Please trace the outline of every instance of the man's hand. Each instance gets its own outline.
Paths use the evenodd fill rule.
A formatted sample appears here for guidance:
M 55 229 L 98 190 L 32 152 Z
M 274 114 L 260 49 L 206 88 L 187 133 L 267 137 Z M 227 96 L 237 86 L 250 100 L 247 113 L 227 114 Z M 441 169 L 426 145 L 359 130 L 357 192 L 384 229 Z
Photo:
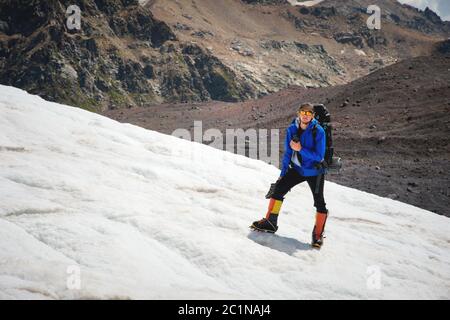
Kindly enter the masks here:
M 298 152 L 300 151 L 302 147 L 300 143 L 301 142 L 297 142 L 297 143 L 291 140 L 290 145 L 290 146 L 293 150 Z

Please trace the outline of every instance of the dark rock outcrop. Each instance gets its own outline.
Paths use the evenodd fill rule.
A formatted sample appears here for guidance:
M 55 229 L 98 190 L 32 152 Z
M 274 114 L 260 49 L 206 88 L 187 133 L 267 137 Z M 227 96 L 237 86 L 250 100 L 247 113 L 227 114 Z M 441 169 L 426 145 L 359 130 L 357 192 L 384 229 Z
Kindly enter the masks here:
M 441 24 L 442 22 L 441 18 L 432 10 L 428 7 L 426 7 L 426 8 L 424 11 L 424 15 L 426 18 L 427 19 L 434 24 Z
M 183 101 L 181 102 L 208 100 L 237 101 L 254 97 L 256 93 L 252 87 L 244 82 L 239 81 L 235 73 L 223 64 L 220 60 L 206 52 L 196 44 L 184 44 L 177 48 L 169 55 L 165 57 L 165 68 L 162 73 L 163 95 L 168 101 Z
M 437 52 L 446 55 L 450 55 L 450 39 L 447 40 L 442 42 L 440 42 L 437 46 Z
M 315 6 L 310 8 L 308 7 L 302 7 L 298 9 L 301 14 L 308 15 L 312 15 L 316 17 L 324 19 L 328 19 L 328 18 L 336 15 L 337 11 L 335 7 L 327 7 Z
M 249 4 L 254 4 L 271 5 L 288 4 L 290 3 L 286 0 L 240 0 L 243 2 Z
M 152 47 L 159 47 L 167 41 L 177 39 L 165 22 L 156 21 L 148 11 L 144 10 L 140 6 L 136 6 L 126 12 L 124 12 L 120 15 L 115 14 L 110 17 L 109 24 L 112 30 L 119 36 L 131 36 L 139 40 L 148 41 Z
M 334 38 L 337 42 L 345 44 L 351 44 L 358 48 L 363 48 L 364 46 L 363 38 L 360 36 L 353 33 L 338 33 L 334 35 Z

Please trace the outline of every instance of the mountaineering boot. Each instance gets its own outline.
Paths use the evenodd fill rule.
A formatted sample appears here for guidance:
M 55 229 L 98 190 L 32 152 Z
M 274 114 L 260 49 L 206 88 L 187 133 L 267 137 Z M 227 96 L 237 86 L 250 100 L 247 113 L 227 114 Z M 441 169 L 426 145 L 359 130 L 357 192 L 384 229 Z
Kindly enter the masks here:
M 275 233 L 277 231 L 278 227 L 279 226 L 274 225 L 271 221 L 265 218 L 261 219 L 261 220 L 253 222 L 253 223 L 250 227 L 251 229 L 259 231 L 271 233 Z
M 327 213 L 323 213 L 317 212 L 316 215 L 316 220 L 315 225 L 312 232 L 312 240 L 311 245 L 315 248 L 316 248 L 320 249 L 323 244 L 323 236 L 325 225 L 327 218 L 328 214 Z
M 276 232 L 278 228 L 277 223 L 278 215 L 283 201 L 272 198 L 271 197 L 269 204 L 268 211 L 267 209 L 266 217 L 258 221 L 253 222 L 253 224 L 249 227 L 255 230 L 266 232 L 274 233 Z

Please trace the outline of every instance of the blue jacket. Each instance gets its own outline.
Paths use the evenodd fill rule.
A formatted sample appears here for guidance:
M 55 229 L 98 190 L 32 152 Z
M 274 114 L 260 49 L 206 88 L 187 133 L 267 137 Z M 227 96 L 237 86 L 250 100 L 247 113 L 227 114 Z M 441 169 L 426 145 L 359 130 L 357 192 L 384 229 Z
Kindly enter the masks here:
M 284 176 L 288 169 L 292 158 L 294 161 L 293 168 L 298 171 L 301 176 L 316 176 L 325 172 L 323 169 L 316 169 L 315 165 L 319 163 L 323 160 L 325 155 L 326 139 L 324 130 L 320 125 L 316 119 L 313 119 L 301 136 L 300 141 L 302 148 L 300 151 L 301 159 L 301 163 L 298 162 L 297 154 L 290 146 L 290 142 L 295 134 L 298 132 L 299 123 L 299 119 L 295 118 L 287 129 L 285 143 L 285 151 L 282 163 L 282 168 L 280 176 Z M 316 141 L 314 141 L 313 134 L 313 129 L 316 125 Z

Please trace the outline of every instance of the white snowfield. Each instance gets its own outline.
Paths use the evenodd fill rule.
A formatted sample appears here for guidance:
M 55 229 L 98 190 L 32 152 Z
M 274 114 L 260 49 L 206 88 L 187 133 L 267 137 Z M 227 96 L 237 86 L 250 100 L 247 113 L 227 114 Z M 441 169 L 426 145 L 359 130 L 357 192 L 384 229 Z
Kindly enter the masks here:
M 318 0 L 302 1 L 292 0 L 288 0 L 289 3 L 295 6 L 303 6 L 310 7 L 315 5 L 318 4 L 324 0 Z
M 76 108 L 49 102 L 12 87 L 0 86 L 0 299 L 313 299 L 450 299 L 450 219 L 403 203 L 327 182 L 325 188 L 325 197 L 330 211 L 324 247 L 319 251 L 310 249 L 309 242 L 314 220 L 312 197 L 306 183 L 295 187 L 287 196 L 279 218 L 279 232 L 275 235 L 251 232 L 248 227 L 252 221 L 264 216 L 268 202 L 264 197 L 269 185 L 279 176 L 279 170 L 262 162 L 113 120 Z

